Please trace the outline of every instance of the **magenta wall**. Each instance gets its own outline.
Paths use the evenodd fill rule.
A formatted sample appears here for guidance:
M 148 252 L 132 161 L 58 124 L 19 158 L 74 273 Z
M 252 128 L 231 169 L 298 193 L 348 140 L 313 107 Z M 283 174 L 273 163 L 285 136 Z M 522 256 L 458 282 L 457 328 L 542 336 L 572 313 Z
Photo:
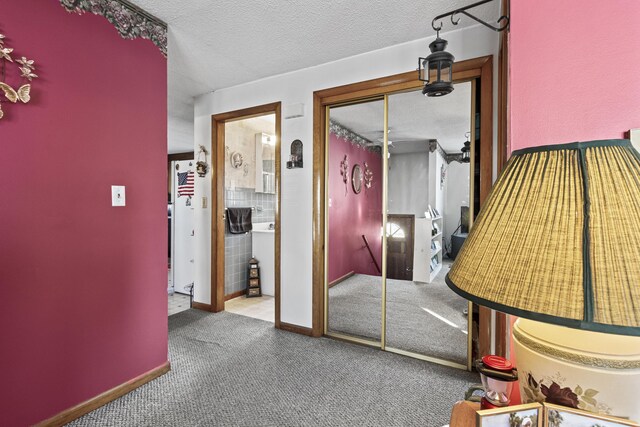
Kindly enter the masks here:
M 603 1 L 599 0 L 511 0 L 510 85 L 511 146 L 513 150 L 533 146 L 599 139 L 622 138 L 625 131 L 640 126 L 640 50 L 638 46 L 640 39 L 640 2 L 636 0 Z
M 331 133 L 330 137 L 328 179 L 329 183 L 328 234 L 329 240 L 328 281 L 331 282 L 351 272 L 380 276 L 375 267 L 361 237 L 364 233 L 368 240 L 377 262 L 381 266 L 382 190 L 382 160 L 380 155 L 369 151 Z M 372 188 L 363 188 L 359 194 L 354 193 L 351 183 L 351 172 L 355 164 L 359 164 L 363 170 L 365 160 L 374 174 Z M 349 158 L 349 178 L 347 184 L 347 193 L 340 170 L 340 164 L 346 154 Z
M 105 19 L 88 13 L 82 16 L 67 13 L 56 0 L 4 0 L 0 9 L 0 33 L 7 35 L 6 44 L 15 48 L 15 55 L 35 59 L 39 79 L 33 80 L 33 101 L 27 105 L 3 105 L 6 117 L 0 121 L 0 280 L 2 292 L 0 307 L 0 360 L 2 383 L 0 390 L 0 424 L 15 426 L 32 424 L 82 402 L 167 362 L 166 119 L 166 60 L 151 42 L 144 40 L 123 40 Z M 126 185 L 127 207 L 110 207 L 110 185 Z
M 527 147 L 586 140 L 621 138 L 627 129 L 640 127 L 640 50 L 638 44 L 640 37 L 640 2 L 633 0 L 602 1 L 598 0 L 511 0 L 510 61 L 510 107 L 511 149 L 515 150 Z M 516 400 L 521 399 L 515 387 Z M 515 360 L 512 344 L 511 357 Z

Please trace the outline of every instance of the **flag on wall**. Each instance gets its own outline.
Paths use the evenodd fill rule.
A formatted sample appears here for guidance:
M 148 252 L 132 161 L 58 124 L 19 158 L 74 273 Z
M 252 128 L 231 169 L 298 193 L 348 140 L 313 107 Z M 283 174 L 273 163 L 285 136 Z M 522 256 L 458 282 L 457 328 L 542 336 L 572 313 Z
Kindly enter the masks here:
M 178 173 L 178 197 L 183 196 L 194 196 L 194 172 L 190 171 L 188 172 Z

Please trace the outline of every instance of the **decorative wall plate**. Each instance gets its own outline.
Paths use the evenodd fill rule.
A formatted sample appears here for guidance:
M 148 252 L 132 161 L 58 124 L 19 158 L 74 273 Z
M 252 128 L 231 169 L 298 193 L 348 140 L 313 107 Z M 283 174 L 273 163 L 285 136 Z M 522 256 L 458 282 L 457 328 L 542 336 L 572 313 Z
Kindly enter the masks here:
M 241 167 L 244 161 L 242 154 L 238 152 L 232 152 L 230 156 L 230 161 L 233 168 L 237 169 Z

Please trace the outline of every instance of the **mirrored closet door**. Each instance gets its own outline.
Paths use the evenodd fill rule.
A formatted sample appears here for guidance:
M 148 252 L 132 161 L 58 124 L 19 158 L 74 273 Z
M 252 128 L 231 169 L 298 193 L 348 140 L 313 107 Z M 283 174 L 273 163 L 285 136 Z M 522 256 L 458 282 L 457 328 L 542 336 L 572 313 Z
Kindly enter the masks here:
M 471 351 L 470 323 L 473 312 L 469 303 L 448 288 L 445 277 L 468 231 L 470 212 L 474 212 L 474 162 L 477 130 L 475 126 L 477 109 L 475 80 L 455 84 L 455 90 L 445 98 L 426 98 L 417 90 L 388 94 L 379 98 L 326 107 L 325 234 L 325 335 L 374 346 L 389 351 L 464 369 L 470 369 Z
M 455 256 L 451 246 L 452 237 L 460 234 L 463 214 L 468 213 L 470 198 L 470 162 L 464 161 L 461 150 L 472 129 L 472 82 L 457 83 L 453 92 L 445 97 L 429 98 L 416 91 L 393 94 L 388 97 L 388 192 L 386 237 L 387 241 L 386 320 L 386 349 L 463 368 L 468 366 L 468 301 L 451 291 L 445 283 L 445 277 Z
M 326 205 L 326 239 L 327 245 L 326 268 L 326 334 L 340 338 L 347 338 L 366 344 L 380 346 L 382 338 L 383 256 L 382 233 L 383 219 L 383 184 L 384 102 L 381 98 L 370 101 L 331 107 L 327 111 L 326 147 L 327 171 L 326 193 L 328 198 Z

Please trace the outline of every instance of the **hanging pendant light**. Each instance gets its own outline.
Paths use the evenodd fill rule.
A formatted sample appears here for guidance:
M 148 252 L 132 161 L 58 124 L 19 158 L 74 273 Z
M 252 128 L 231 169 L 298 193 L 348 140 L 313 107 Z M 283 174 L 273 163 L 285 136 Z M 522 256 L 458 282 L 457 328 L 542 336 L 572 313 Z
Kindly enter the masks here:
M 501 16 L 497 21 L 497 26 L 488 23 L 472 14 L 468 10 L 493 1 L 494 0 L 481 0 L 469 5 L 461 7 L 446 13 L 436 16 L 431 23 L 432 28 L 436 31 L 437 37 L 429 46 L 432 53 L 425 58 L 420 57 L 418 61 L 418 78 L 425 83 L 422 93 L 427 96 L 432 97 L 437 97 L 449 94 L 453 91 L 452 72 L 452 67 L 455 57 L 445 50 L 449 42 L 439 37 L 439 32 L 443 27 L 442 19 L 446 17 L 450 17 L 452 25 L 458 25 L 460 18 L 455 18 L 460 14 L 470 18 L 490 29 L 499 32 L 503 31 L 508 29 L 510 20 L 508 16 Z
M 451 53 L 445 51 L 448 42 L 440 38 L 438 30 L 436 39 L 428 45 L 432 53 L 425 58 L 419 57 L 419 80 L 426 82 L 422 91 L 423 94 L 430 97 L 447 95 L 453 91 L 452 72 L 452 65 L 455 59 Z
M 470 132 L 466 132 L 468 133 L 465 133 L 466 140 L 461 150 L 462 154 L 461 162 L 466 163 L 470 163 L 470 144 L 471 144 L 469 139 L 470 135 Z

